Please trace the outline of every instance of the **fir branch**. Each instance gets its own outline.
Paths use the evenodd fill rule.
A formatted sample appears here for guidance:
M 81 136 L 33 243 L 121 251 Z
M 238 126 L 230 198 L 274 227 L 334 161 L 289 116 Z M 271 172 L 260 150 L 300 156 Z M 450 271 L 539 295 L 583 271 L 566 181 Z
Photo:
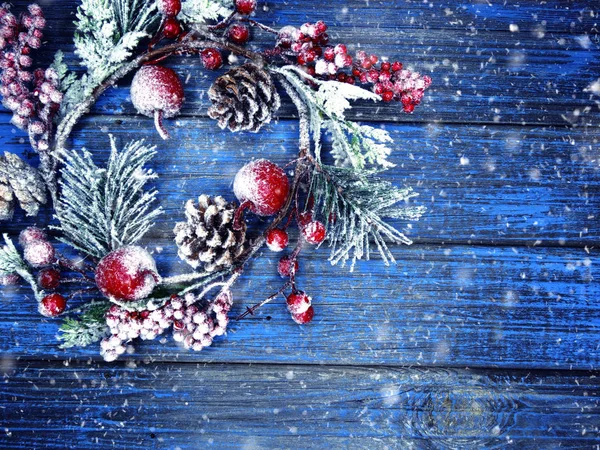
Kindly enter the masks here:
M 361 171 L 369 164 L 375 164 L 387 168 L 395 166 L 386 159 L 391 154 L 391 150 L 386 144 L 394 142 L 387 131 L 366 125 L 361 125 L 345 119 L 345 111 L 351 107 L 349 100 L 363 99 L 380 100 L 379 96 L 360 87 L 335 81 L 322 81 L 311 77 L 294 66 L 285 66 L 279 69 L 272 69 L 277 73 L 282 74 L 303 98 L 310 114 L 310 126 L 315 147 L 315 156 L 320 163 L 321 134 L 324 129 L 332 136 L 333 144 L 331 153 L 334 158 L 335 165 L 341 167 L 349 166 Z M 307 86 L 304 78 L 319 86 L 316 91 Z
M 158 192 L 153 189 L 144 193 L 143 186 L 157 175 L 143 166 L 156 154 L 155 147 L 144 146 L 144 141 L 135 141 L 128 144 L 121 153 L 117 151 L 114 137 L 110 135 L 111 153 L 106 170 L 97 167 L 88 151 L 84 150 L 80 153 L 61 150 L 59 156 L 65 164 L 62 173 L 62 196 L 56 207 L 56 217 L 60 222 L 60 227 L 54 227 L 64 234 L 63 241 L 86 254 L 99 258 L 120 247 L 136 243 L 153 225 L 155 220 L 162 212 L 162 208 L 153 206 Z
M 0 276 L 8 275 L 16 273 L 29 283 L 34 293 L 35 297 L 38 302 L 45 296 L 45 292 L 39 289 L 35 278 L 31 271 L 29 266 L 23 259 L 10 238 L 7 234 L 3 234 L 5 244 L 0 249 Z
M 83 347 L 95 342 L 99 341 L 106 336 L 108 328 L 106 324 L 105 316 L 110 306 L 109 301 L 99 301 L 97 302 L 92 302 L 84 306 L 84 311 L 79 318 L 68 317 L 64 319 L 62 324 L 59 329 L 58 341 L 63 341 L 59 348 L 68 348 L 76 346 Z
M 142 38 L 149 36 L 150 27 L 154 24 L 158 16 L 156 12 L 156 2 L 152 0 L 82 0 L 77 12 L 76 30 L 74 41 L 77 55 L 82 59 L 82 64 L 88 68 L 88 84 L 97 85 L 114 73 L 124 63 L 130 58 L 133 50 Z
M 352 269 L 356 261 L 363 258 L 369 260 L 371 249 L 370 237 L 374 242 L 386 265 L 395 260 L 386 242 L 408 244 L 413 243 L 404 234 L 385 222 L 383 218 L 396 218 L 408 220 L 418 220 L 425 210 L 422 206 L 399 206 L 398 204 L 418 195 L 409 188 L 399 188 L 386 181 L 379 178 L 371 171 L 360 172 L 350 168 L 342 168 L 324 165 L 315 165 L 311 180 L 309 195 L 314 198 L 314 212 L 324 218 L 323 222 L 327 224 L 327 235 L 332 249 L 329 260 L 334 265 L 340 262 L 345 263 L 351 256 L 352 260 Z
M 223 17 L 227 17 L 231 15 L 234 9 L 233 0 L 187 0 L 182 2 L 182 9 L 179 18 L 183 21 L 187 23 L 196 25 L 204 23 L 210 20 L 216 20 Z

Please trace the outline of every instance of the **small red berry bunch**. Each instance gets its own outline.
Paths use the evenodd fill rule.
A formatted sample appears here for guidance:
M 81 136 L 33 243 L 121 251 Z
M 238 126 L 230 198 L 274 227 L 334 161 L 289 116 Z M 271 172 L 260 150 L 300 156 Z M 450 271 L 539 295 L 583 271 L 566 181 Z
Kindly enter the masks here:
M 49 136 L 52 130 L 54 117 L 58 110 L 63 99 L 63 95 L 59 88 L 59 77 L 54 69 L 39 69 L 32 71 L 33 60 L 31 56 L 32 50 L 41 48 L 43 35 L 42 31 L 46 23 L 42 10 L 38 5 L 33 4 L 28 6 L 28 12 L 21 15 L 19 19 L 10 12 L 9 4 L 5 4 L 0 7 L 0 67 L 2 74 L 0 81 L 0 94 L 3 98 L 3 105 L 13 112 L 12 124 L 28 132 L 31 138 L 31 142 L 36 150 L 45 151 L 49 149 Z
M 359 83 L 372 85 L 372 91 L 381 96 L 383 101 L 388 102 L 394 100 L 402 102 L 404 111 L 410 113 L 421 102 L 425 90 L 431 85 L 431 78 L 403 69 L 403 65 L 398 61 L 391 62 L 385 61 L 379 62 L 379 57 L 359 50 L 354 57 L 348 54 L 347 46 L 341 43 L 334 46 L 329 45 L 329 38 L 326 32 L 327 26 L 324 22 L 320 21 L 316 23 L 306 23 L 298 29 L 292 26 L 287 26 L 281 29 L 278 34 L 277 46 L 296 58 L 296 62 L 311 76 L 326 80 L 334 80 L 351 84 Z
M 58 288 L 61 280 L 61 272 L 55 267 L 49 267 L 57 262 L 56 253 L 53 245 L 48 241 L 46 233 L 42 230 L 36 227 L 28 227 L 21 232 L 19 238 L 19 242 L 23 248 L 25 261 L 34 268 L 41 268 L 37 276 L 37 282 L 40 288 L 46 291 L 52 291 Z M 43 315 L 49 317 L 54 317 L 59 315 L 66 309 L 67 301 L 65 297 L 58 293 L 54 292 L 44 296 L 39 303 L 39 312 Z
M 181 10 L 181 0 L 158 0 L 158 9 L 162 16 L 162 21 L 158 35 L 160 35 L 159 40 L 163 37 L 167 39 L 175 39 L 181 35 L 183 31 L 180 23 L 177 17 Z

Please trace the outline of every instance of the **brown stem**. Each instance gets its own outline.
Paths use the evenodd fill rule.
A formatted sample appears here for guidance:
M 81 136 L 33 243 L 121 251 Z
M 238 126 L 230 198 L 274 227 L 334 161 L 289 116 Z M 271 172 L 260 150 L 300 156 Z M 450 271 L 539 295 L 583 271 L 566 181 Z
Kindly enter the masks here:
M 154 121 L 155 127 L 158 133 L 163 140 L 167 140 L 171 137 L 170 136 L 163 124 L 163 115 L 164 115 L 162 110 L 156 110 L 154 113 Z
M 254 205 L 250 200 L 246 200 L 237 208 L 234 215 L 233 228 L 236 231 L 242 230 L 244 227 L 243 219 L 243 215 L 246 209 L 248 209 Z
M 264 300 L 258 303 L 251 307 L 247 307 L 245 312 L 236 317 L 235 320 L 241 320 L 249 315 L 253 315 L 256 310 L 271 301 L 279 295 L 283 293 L 284 290 L 291 286 L 292 282 L 287 282 L 275 293 L 268 297 Z

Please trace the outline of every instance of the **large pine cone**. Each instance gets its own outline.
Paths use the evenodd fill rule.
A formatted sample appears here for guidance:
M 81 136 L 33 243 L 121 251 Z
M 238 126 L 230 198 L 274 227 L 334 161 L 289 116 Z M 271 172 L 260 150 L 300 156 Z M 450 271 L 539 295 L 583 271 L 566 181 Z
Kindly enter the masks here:
M 210 117 L 217 120 L 219 125 L 223 129 L 227 127 L 232 131 L 248 131 L 256 132 L 265 124 L 270 122 L 272 115 L 280 106 L 280 99 L 273 81 L 268 73 L 253 63 L 247 63 L 232 69 L 215 80 L 208 92 L 209 97 L 213 104 L 208 111 Z
M 41 176 L 37 170 L 23 161 L 16 155 L 6 152 L 0 159 L 0 220 L 11 220 L 13 215 L 15 199 L 18 200 L 19 204 L 29 217 L 37 215 L 40 205 L 46 203 L 46 186 Z
M 184 260 L 195 269 L 202 264 L 205 271 L 211 272 L 231 266 L 235 260 L 244 251 L 245 229 L 233 230 L 233 223 L 236 205 L 228 202 L 223 198 L 219 196 L 212 198 L 206 195 L 200 195 L 197 206 L 191 199 L 187 202 L 185 208 L 186 222 L 177 223 L 174 229 L 176 243 L 179 249 L 178 253 L 180 258 Z

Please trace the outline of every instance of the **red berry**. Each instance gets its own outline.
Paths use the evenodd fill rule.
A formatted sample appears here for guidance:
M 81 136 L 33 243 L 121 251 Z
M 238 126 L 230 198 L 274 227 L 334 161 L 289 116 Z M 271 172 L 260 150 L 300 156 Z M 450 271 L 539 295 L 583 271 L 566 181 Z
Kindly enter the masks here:
M 130 301 L 143 299 L 149 295 L 160 280 L 154 260 L 146 250 L 137 246 L 126 246 L 110 253 L 101 260 L 96 269 L 95 276 L 97 286 L 105 296 L 119 300 Z
M 314 310 L 313 306 L 310 306 L 306 311 L 300 314 L 294 314 L 292 315 L 292 319 L 298 324 L 304 324 L 308 323 L 313 319 L 314 315 Z
M 248 27 L 244 25 L 240 24 L 234 24 L 229 27 L 227 34 L 228 38 L 233 42 L 240 45 L 245 44 L 249 40 L 250 36 L 250 31 Z
M 386 91 L 381 94 L 383 102 L 390 102 L 392 101 L 394 97 L 394 93 L 391 91 Z
M 305 57 L 305 53 L 299 53 L 296 58 L 297 59 L 297 63 L 302 66 L 306 64 L 307 62 Z
M 181 10 L 181 0 L 158 0 L 158 9 L 161 14 L 166 17 L 174 17 L 178 15 Z
M 327 25 L 322 21 L 319 21 L 315 23 L 315 32 L 317 36 L 321 36 L 324 32 L 325 33 L 327 29 Z
M 289 182 L 285 173 L 279 166 L 265 159 L 260 159 L 251 162 L 242 167 L 235 176 L 233 189 L 236 196 L 241 203 L 248 201 L 251 203 L 249 209 L 254 213 L 260 216 L 270 216 L 279 212 L 286 202 L 289 189 Z
M 402 70 L 403 66 L 400 62 L 397 61 L 392 64 L 392 71 L 396 72 Z
M 346 79 L 346 74 L 342 72 L 337 75 L 337 80 L 340 82 L 344 82 Z
M 337 44 L 334 48 L 334 53 L 337 54 L 346 54 L 347 52 L 347 47 L 343 44 Z
M 324 59 L 329 62 L 334 61 L 335 55 L 335 53 L 333 47 L 328 47 L 324 50 L 323 55 Z
M 312 221 L 302 227 L 302 233 L 307 242 L 314 245 L 320 244 L 325 238 L 326 234 L 326 230 L 324 224 L 319 221 Z
M 372 65 L 370 61 L 368 59 L 361 62 L 361 67 L 365 69 L 371 69 Z
M 175 17 L 169 17 L 165 19 L 163 26 L 163 35 L 168 39 L 174 39 L 178 37 L 182 33 L 182 29 L 180 23 Z
M 133 78 L 130 91 L 132 103 L 138 112 L 149 117 L 154 117 L 157 130 L 163 139 L 167 139 L 169 135 L 162 125 L 162 117 L 169 118 L 178 114 L 182 106 L 184 98 L 184 93 L 182 84 L 177 74 L 172 69 L 161 66 L 153 65 L 146 65 L 141 67 Z
M 42 299 L 39 305 L 39 312 L 43 315 L 47 317 L 55 317 L 62 313 L 66 309 L 66 305 L 67 301 L 63 296 L 57 293 L 53 293 L 46 296 Z
M 385 81 L 389 81 L 391 77 L 391 75 L 389 71 L 386 71 L 382 70 L 379 75 L 379 76 L 378 80 L 381 82 Z
M 288 235 L 286 231 L 281 229 L 276 228 L 268 232 L 266 239 L 266 242 L 268 247 L 271 251 L 278 252 L 282 251 L 288 245 L 289 239 Z
M 235 7 L 237 12 L 244 15 L 249 15 L 256 10 L 256 0 L 235 0 Z
M 378 57 L 375 55 L 371 55 L 369 56 L 369 60 L 373 66 L 374 65 L 378 62 Z
M 50 242 L 42 240 L 34 241 L 26 245 L 24 249 L 24 258 L 28 263 L 34 267 L 40 267 L 52 264 L 55 260 L 55 250 Z
M 354 69 L 353 67 L 352 73 L 354 76 L 359 77 L 361 74 L 362 73 L 360 69 L 356 67 Z
M 46 240 L 47 236 L 45 232 L 39 228 L 31 226 L 32 227 L 28 227 L 22 231 L 19 236 L 19 243 L 24 247 L 33 242 L 41 240 Z
M 311 298 L 302 291 L 296 291 L 287 296 L 286 301 L 287 307 L 290 312 L 294 315 L 304 313 L 311 305 Z
M 384 71 L 389 71 L 391 67 L 391 64 L 388 62 L 382 62 L 381 65 L 381 70 Z
M 302 228 L 312 221 L 313 221 L 313 216 L 311 212 L 307 211 L 304 212 L 300 214 L 299 214 L 297 219 L 298 225 Z
M 286 256 L 281 258 L 278 264 L 278 273 L 283 277 L 288 277 L 293 274 L 297 273 L 299 266 L 298 262 L 294 258 L 293 265 L 290 256 Z
M 43 289 L 47 289 L 52 290 L 57 288 L 60 284 L 61 274 L 59 270 L 52 268 L 47 268 L 40 271 L 38 275 L 38 283 Z
M 20 280 L 20 276 L 16 273 L 9 273 L 7 274 L 1 274 L 0 277 L 0 286 L 10 286 L 18 284 Z
M 223 59 L 221 53 L 218 49 L 214 48 L 207 48 L 202 51 L 200 55 L 202 63 L 203 63 L 204 67 L 210 70 L 215 70 L 221 67 L 223 63 Z
M 345 82 L 349 84 L 354 85 L 356 80 L 355 79 L 354 77 L 347 77 L 345 81 Z
M 367 73 L 367 79 L 368 81 L 373 83 L 378 81 L 379 77 L 379 73 L 377 70 L 373 69 L 368 72 Z

